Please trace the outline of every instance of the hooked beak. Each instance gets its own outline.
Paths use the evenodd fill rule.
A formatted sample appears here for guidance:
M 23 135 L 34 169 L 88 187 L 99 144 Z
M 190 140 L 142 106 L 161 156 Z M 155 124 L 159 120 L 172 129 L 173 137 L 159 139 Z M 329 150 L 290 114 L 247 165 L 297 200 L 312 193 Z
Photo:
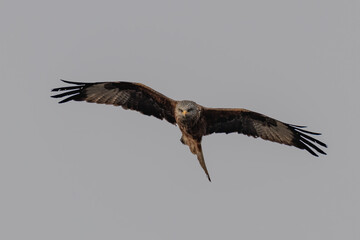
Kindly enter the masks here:
M 182 110 L 182 115 L 185 117 L 187 113 L 187 111 L 185 109 L 183 112 Z

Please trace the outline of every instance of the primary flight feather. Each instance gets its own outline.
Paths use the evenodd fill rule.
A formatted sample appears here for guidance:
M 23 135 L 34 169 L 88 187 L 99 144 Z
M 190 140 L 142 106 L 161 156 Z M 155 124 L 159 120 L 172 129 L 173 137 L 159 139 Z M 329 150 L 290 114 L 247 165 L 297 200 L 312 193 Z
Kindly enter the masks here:
M 228 133 L 235 132 L 272 141 L 306 150 L 313 155 L 326 154 L 320 147 L 327 147 L 326 144 L 309 135 L 319 135 L 321 134 L 304 130 L 305 126 L 300 126 L 288 124 L 258 113 L 239 108 L 207 108 L 189 100 L 178 101 L 171 99 L 147 86 L 139 83 L 127 82 L 98 82 L 92 83 L 74 82 L 62 80 L 64 82 L 73 86 L 56 88 L 51 91 L 55 92 L 60 91 L 63 93 L 51 96 L 55 98 L 64 98 L 59 103 L 71 101 L 83 101 L 102 104 L 107 104 L 117 106 L 121 106 L 125 109 L 129 109 L 138 111 L 146 115 L 166 120 L 172 124 L 177 124 L 183 134 L 180 141 L 184 144 L 189 146 L 191 152 L 196 155 L 210 182 L 211 180 L 205 162 L 202 151 L 201 142 L 203 136 L 215 133 Z

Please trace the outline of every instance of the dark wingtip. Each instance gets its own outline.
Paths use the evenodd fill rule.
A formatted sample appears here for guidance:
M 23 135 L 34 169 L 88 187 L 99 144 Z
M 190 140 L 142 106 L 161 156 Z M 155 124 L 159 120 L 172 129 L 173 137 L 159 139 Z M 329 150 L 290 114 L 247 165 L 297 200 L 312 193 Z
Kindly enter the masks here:
M 75 82 L 62 79 L 59 79 L 62 81 L 69 84 L 82 85 L 86 84 L 85 83 L 81 82 Z
M 50 90 L 52 91 L 51 92 L 61 91 L 62 88 L 54 88 Z
M 288 124 L 289 126 L 297 128 L 305 128 L 308 126 L 298 125 Z
M 51 91 L 54 92 L 64 91 L 64 92 L 54 95 L 50 96 L 53 98 L 59 98 L 66 97 L 66 96 L 68 97 L 58 102 L 60 105 L 60 103 L 64 103 L 74 99 L 80 92 L 82 88 L 86 86 L 86 83 L 76 82 L 68 81 L 63 79 L 59 79 L 63 82 L 69 84 L 73 84 L 73 86 L 61 87 L 52 89 Z
M 308 151 L 308 152 L 314 156 L 319 157 L 317 153 L 315 153 L 315 151 L 321 154 L 326 155 L 327 155 L 324 151 L 314 144 L 318 144 L 322 147 L 328 148 L 327 147 L 327 145 L 321 141 L 309 135 L 321 135 L 321 133 L 308 131 L 303 129 L 306 126 L 303 126 L 288 124 L 296 134 L 297 136 L 296 138 L 299 142 L 294 145 L 300 148 Z
M 57 103 L 60 104 L 70 101 L 71 99 L 68 98 L 63 100 L 62 100 Z

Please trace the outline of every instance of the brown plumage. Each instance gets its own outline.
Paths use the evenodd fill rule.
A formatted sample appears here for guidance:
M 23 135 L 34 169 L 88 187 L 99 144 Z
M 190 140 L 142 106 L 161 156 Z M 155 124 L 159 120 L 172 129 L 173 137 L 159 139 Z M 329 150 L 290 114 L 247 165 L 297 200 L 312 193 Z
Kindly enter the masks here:
M 58 103 L 68 102 L 72 100 L 77 101 L 84 101 L 103 104 L 108 104 L 116 106 L 121 106 L 125 109 L 135 110 L 149 116 L 153 116 L 160 119 L 164 119 L 173 124 L 178 125 L 182 133 L 181 142 L 189 147 L 191 152 L 196 155 L 210 182 L 211 180 L 205 162 L 202 150 L 201 143 L 202 137 L 214 133 L 230 133 L 235 132 L 272 141 L 306 150 L 314 156 L 318 156 L 317 153 L 326 154 L 317 144 L 323 147 L 328 147 L 324 143 L 308 135 L 319 135 L 321 134 L 304 130 L 305 126 L 300 126 L 288 124 L 255 112 L 244 109 L 216 108 L 207 108 L 188 100 L 180 101 L 176 101 L 163 95 L 149 87 L 139 83 L 125 82 L 105 82 L 87 83 L 73 82 L 61 80 L 66 83 L 73 84 L 73 86 L 56 88 L 51 91 L 62 91 L 64 92 L 53 96 L 55 98 L 65 98 Z

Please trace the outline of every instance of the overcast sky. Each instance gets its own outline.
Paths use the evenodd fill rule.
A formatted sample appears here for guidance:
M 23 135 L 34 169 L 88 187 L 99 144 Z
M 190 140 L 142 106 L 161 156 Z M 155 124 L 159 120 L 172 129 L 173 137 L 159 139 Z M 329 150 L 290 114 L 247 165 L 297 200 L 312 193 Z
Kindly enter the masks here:
M 360 64 L 360 3 L 355 0 L 335 1 L 329 0 L 193 1 L 17 1 L 1 0 L 0 7 L 1 149 L 0 154 L 0 239 L 18 239 L 236 239 L 317 240 L 360 239 L 360 161 L 358 156 Z M 218 134 L 203 138 L 203 151 L 213 183 L 209 183 L 195 156 L 179 141 L 181 134 L 177 127 L 161 120 L 111 106 L 74 102 L 59 105 L 56 100 L 50 98 L 50 89 L 64 85 L 59 78 L 76 81 L 110 81 L 125 80 L 143 83 L 176 100 L 189 99 L 205 106 L 218 107 L 241 107 L 262 113 L 288 123 L 308 126 L 308 130 L 324 133 L 318 138 L 328 144 L 327 155 L 316 158 L 302 150 L 236 134 Z

